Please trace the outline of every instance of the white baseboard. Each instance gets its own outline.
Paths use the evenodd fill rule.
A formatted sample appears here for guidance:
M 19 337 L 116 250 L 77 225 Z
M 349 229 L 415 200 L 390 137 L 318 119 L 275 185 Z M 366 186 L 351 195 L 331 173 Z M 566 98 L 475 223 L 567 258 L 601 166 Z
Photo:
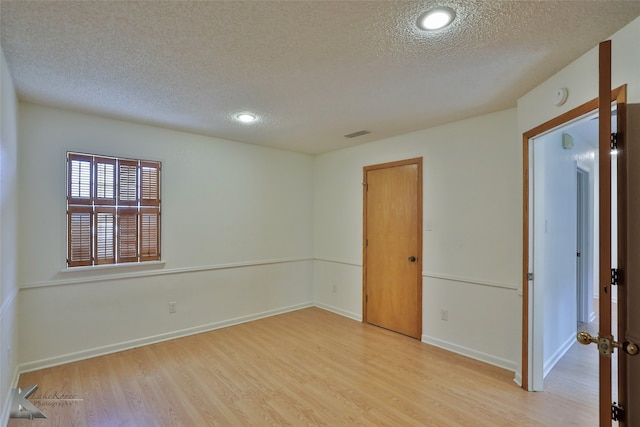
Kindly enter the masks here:
M 571 334 L 567 339 L 553 355 L 548 360 L 544 361 L 543 374 L 544 379 L 562 357 L 566 354 L 576 341 L 575 334 Z
M 517 370 L 517 363 L 515 362 L 471 349 L 431 337 L 422 334 L 421 341 L 423 342 L 461 355 L 511 371 L 515 374 L 514 382 L 520 386 L 522 385 L 521 375 Z M 350 312 L 328 305 L 316 302 L 313 306 L 362 322 L 362 316 L 358 314 Z
M 351 312 L 329 305 L 317 302 L 312 305 L 322 309 L 342 316 L 347 317 L 360 322 L 362 321 L 362 316 L 359 314 Z
M 521 389 L 522 385 L 522 377 L 520 372 L 516 372 L 513 380 Z
M 313 303 L 304 303 L 231 319 L 198 326 L 142 338 L 94 348 L 25 363 L 21 364 L 18 368 L 19 374 L 86 359 L 113 353 L 178 338 L 223 328 L 248 322 L 313 306 Z
M 442 340 L 432 337 L 426 335 L 422 335 L 422 342 L 468 357 L 488 364 L 502 368 L 515 373 L 517 369 L 517 363 L 506 359 L 482 352 Z

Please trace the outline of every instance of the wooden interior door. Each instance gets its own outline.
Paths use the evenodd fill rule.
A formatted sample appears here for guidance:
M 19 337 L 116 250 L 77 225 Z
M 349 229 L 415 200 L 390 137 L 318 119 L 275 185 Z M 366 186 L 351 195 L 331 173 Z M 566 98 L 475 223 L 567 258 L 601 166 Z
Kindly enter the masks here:
M 600 43 L 599 112 L 600 199 L 600 327 L 598 337 L 600 353 L 599 375 L 600 391 L 600 427 L 612 426 L 612 419 L 619 421 L 620 426 L 640 426 L 640 358 L 637 354 L 640 341 L 640 314 L 636 308 L 640 302 L 640 294 L 636 285 L 640 277 L 639 259 L 640 255 L 640 204 L 637 199 L 640 192 L 640 175 L 637 170 L 640 165 L 640 155 L 638 148 L 640 141 L 640 110 L 636 104 L 628 108 L 626 101 L 626 87 L 613 100 L 609 97 L 611 82 L 611 41 Z M 612 158 L 616 165 L 617 173 L 617 272 L 615 281 L 611 265 L 611 170 Z M 612 402 L 612 357 L 602 352 L 603 338 L 611 340 L 604 347 L 610 346 L 618 365 L 617 402 Z M 616 285 L 618 310 L 617 322 L 618 330 L 617 336 L 613 336 L 611 328 L 611 287 Z M 616 101 L 617 113 L 617 126 L 615 147 L 611 132 L 611 101 Z
M 623 125 L 624 133 L 621 139 L 622 146 L 618 155 L 619 184 L 619 209 L 624 215 L 619 216 L 620 247 L 626 247 L 625 253 L 619 257 L 619 268 L 624 272 L 618 291 L 618 341 L 640 345 L 640 285 L 640 210 L 640 104 L 631 104 L 618 109 L 619 125 L 622 119 L 626 121 Z M 625 411 L 625 415 L 618 425 L 631 427 L 640 425 L 640 355 L 630 356 L 621 351 L 618 355 L 618 402 Z
M 611 102 L 611 40 L 599 44 L 599 96 L 598 101 L 599 143 L 599 267 L 599 330 L 598 337 L 611 337 L 611 261 L 612 253 L 611 212 Z M 599 427 L 612 426 L 612 361 L 610 355 L 605 355 L 601 353 L 599 359 Z
M 363 307 L 363 321 L 419 339 L 421 337 L 422 319 L 422 158 L 364 167 L 364 178 Z

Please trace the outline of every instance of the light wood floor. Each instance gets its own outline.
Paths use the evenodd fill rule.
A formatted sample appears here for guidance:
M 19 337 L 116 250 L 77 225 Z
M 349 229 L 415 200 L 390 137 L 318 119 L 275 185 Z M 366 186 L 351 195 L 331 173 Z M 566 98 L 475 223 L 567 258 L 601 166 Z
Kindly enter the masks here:
M 575 383 L 547 384 L 545 393 L 526 393 L 513 383 L 513 373 L 435 348 L 416 340 L 315 308 L 309 308 L 240 325 L 20 375 L 20 387 L 38 383 L 39 389 L 30 400 L 48 415 L 48 420 L 11 420 L 9 426 L 237 426 L 305 425 L 352 426 L 590 426 L 597 420 L 597 409 L 583 403 L 581 386 Z
M 586 346 L 575 343 L 552 370 L 544 381 L 544 390 L 553 393 L 559 393 L 569 398 L 573 393 L 582 404 L 584 409 L 596 414 L 599 400 L 599 374 L 598 370 L 599 354 L 595 345 Z M 591 324 L 577 322 L 577 331 L 586 331 L 595 336 L 598 335 L 599 324 L 598 303 L 596 298 L 594 305 L 596 318 Z M 612 357 L 612 364 L 613 373 L 612 380 L 613 401 L 617 401 L 617 389 L 618 385 L 617 370 L 617 357 Z M 612 334 L 617 337 L 617 304 L 612 302 Z M 585 423 L 585 427 L 598 427 L 598 420 L 593 418 L 589 423 Z M 619 422 L 613 421 L 612 426 L 617 426 Z
M 544 394 L 561 395 L 563 400 L 573 401 L 574 407 L 581 411 L 588 411 L 593 417 L 589 420 L 585 420 L 583 427 L 598 427 L 598 421 L 599 388 L 598 381 L 598 362 L 599 354 L 594 345 L 588 346 L 582 345 L 576 342 L 551 371 L 544 381 Z M 580 330 L 590 330 L 592 327 L 584 327 Z M 597 334 L 597 326 L 592 333 Z

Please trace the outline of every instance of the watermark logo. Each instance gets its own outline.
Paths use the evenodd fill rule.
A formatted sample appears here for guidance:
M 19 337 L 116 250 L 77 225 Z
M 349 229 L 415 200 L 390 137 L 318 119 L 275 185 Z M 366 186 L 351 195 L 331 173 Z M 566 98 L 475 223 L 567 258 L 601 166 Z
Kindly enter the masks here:
M 12 390 L 12 400 L 10 418 L 24 418 L 28 419 L 41 418 L 48 418 L 39 408 L 64 408 L 83 401 L 78 395 L 71 393 L 52 390 L 48 390 L 43 393 L 34 394 L 38 388 L 37 384 L 23 389 L 17 388 Z M 27 399 L 31 396 L 30 400 Z
M 25 389 L 16 388 L 12 389 L 10 416 L 12 418 L 23 418 L 27 419 L 42 418 L 48 418 L 41 411 L 26 399 L 37 390 L 38 386 L 36 385 L 26 387 Z

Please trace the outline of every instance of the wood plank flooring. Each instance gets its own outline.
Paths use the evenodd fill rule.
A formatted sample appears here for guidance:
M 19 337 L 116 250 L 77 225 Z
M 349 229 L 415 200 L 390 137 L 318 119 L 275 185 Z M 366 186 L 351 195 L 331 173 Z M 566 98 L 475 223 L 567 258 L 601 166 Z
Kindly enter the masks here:
M 316 308 L 309 308 L 240 325 L 20 375 L 20 387 L 38 383 L 40 389 L 29 399 L 49 417 L 45 420 L 10 420 L 9 426 L 351 426 L 597 426 L 597 409 L 582 403 L 580 385 L 563 384 L 558 391 L 551 382 L 544 393 L 526 393 L 513 382 L 513 373 L 424 344 L 419 341 Z

